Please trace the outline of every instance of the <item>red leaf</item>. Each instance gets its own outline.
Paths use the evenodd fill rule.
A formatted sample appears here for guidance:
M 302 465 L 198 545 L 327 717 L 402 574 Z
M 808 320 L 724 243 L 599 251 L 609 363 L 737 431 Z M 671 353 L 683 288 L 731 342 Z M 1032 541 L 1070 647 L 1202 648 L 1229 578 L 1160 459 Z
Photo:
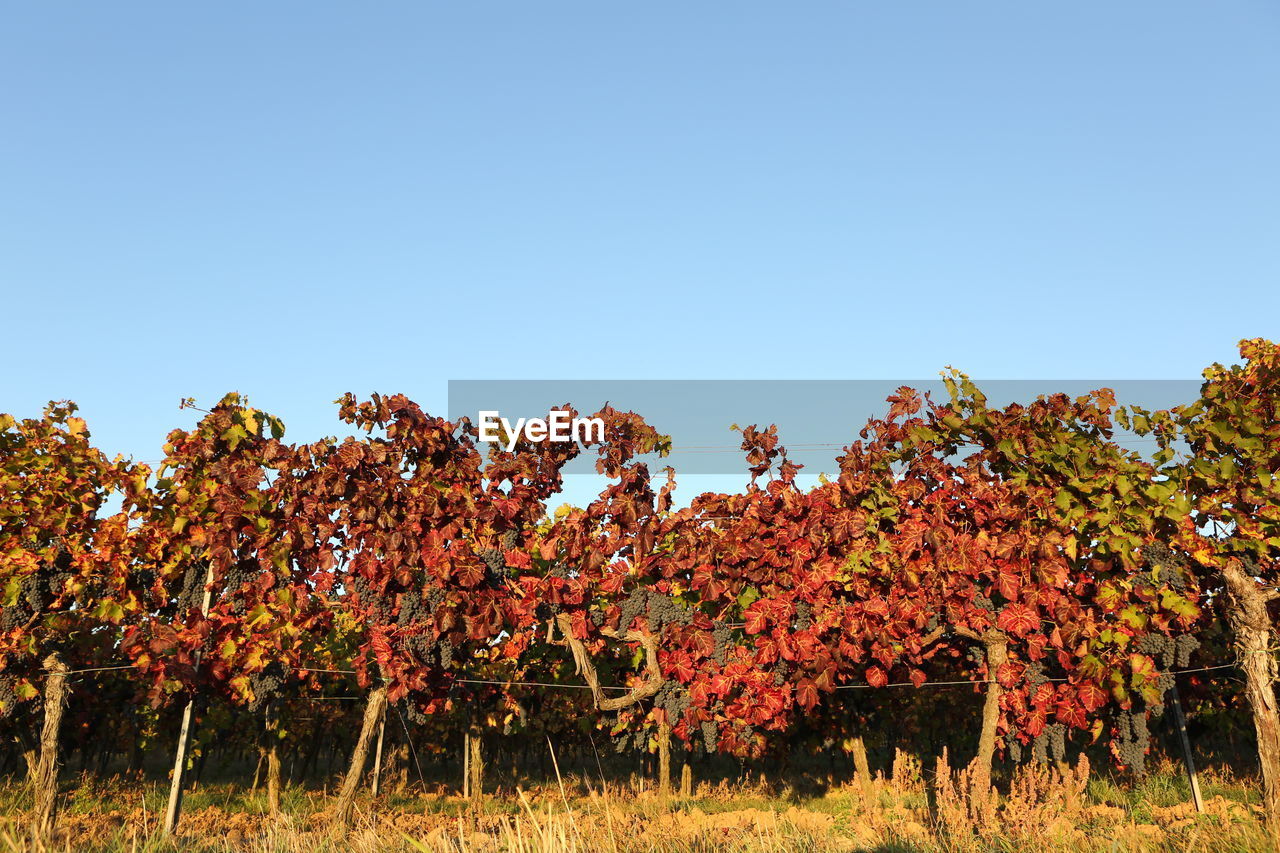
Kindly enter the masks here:
M 997 626 L 1002 629 L 1018 637 L 1026 636 L 1039 626 L 1039 617 L 1036 609 L 1025 604 L 1011 603 L 1003 608 L 997 619 Z
M 380 666 L 385 668 L 388 664 L 392 656 L 392 650 L 386 636 L 380 633 L 374 633 L 370 641 L 370 646 L 374 653 L 375 659 Z
M 796 698 L 798 703 L 807 711 L 812 709 L 818 703 L 818 691 L 813 681 L 808 678 L 803 678 L 797 683 L 796 692 Z
M 1081 704 L 1086 711 L 1091 712 L 1101 707 L 1107 702 L 1108 694 L 1097 685 L 1091 682 L 1087 682 L 1078 686 L 1077 693 Z
M 1056 708 L 1056 716 L 1062 722 L 1070 726 L 1083 729 L 1087 727 L 1087 720 L 1085 712 L 1079 705 L 1069 704 L 1059 704 Z
M 674 662 L 673 670 L 677 680 L 683 684 L 687 684 L 694 680 L 696 672 L 690 664 L 687 658 L 681 658 Z
M 483 582 L 485 575 L 485 565 L 477 560 L 468 560 L 455 567 L 454 577 L 461 586 L 468 588 L 476 587 Z
M 997 590 L 1003 596 L 1011 601 L 1017 598 L 1020 587 L 1020 580 L 1017 575 L 1007 571 L 1002 570 L 999 574 L 997 584 Z

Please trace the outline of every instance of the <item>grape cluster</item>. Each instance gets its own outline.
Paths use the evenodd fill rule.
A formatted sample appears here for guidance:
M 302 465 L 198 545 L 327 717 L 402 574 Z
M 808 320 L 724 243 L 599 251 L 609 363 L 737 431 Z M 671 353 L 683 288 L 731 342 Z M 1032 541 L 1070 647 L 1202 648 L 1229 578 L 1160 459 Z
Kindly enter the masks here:
M 1182 555 L 1175 552 L 1163 543 L 1150 543 L 1142 548 L 1143 557 L 1150 564 L 1159 569 L 1158 578 L 1159 582 L 1179 592 L 1186 590 L 1186 558 Z
M 1136 775 L 1143 775 L 1145 771 L 1145 756 L 1149 743 L 1149 736 L 1146 713 L 1139 708 L 1132 711 L 1121 712 L 1118 716 L 1118 736 L 1115 742 L 1115 748 L 1119 761 L 1130 768 Z
M 680 604 L 672 597 L 650 590 L 647 603 L 646 614 L 651 632 L 660 633 L 667 624 L 687 625 L 691 624 L 693 616 L 691 611 Z
M 975 607 L 994 613 L 995 609 L 994 603 L 989 597 L 979 593 L 973 597 L 972 602 Z
M 1035 762 L 1040 764 L 1044 764 L 1048 763 L 1047 747 L 1047 739 L 1043 731 L 1042 734 L 1034 738 L 1032 742 L 1032 757 Z
M 1049 681 L 1048 677 L 1044 672 L 1044 668 L 1041 662 L 1033 661 L 1026 664 L 1024 671 L 1024 676 L 1028 683 L 1033 686 L 1038 686 Z
M 133 576 L 133 580 L 137 587 L 144 592 L 151 589 L 155 582 L 156 576 L 152 570 L 148 569 L 142 569 L 135 571 Z
M 249 703 L 249 709 L 254 712 L 261 710 L 266 703 L 280 696 L 286 679 L 286 672 L 284 666 L 277 661 L 273 661 L 261 670 L 249 675 L 249 685 L 255 698 Z
M 795 607 L 796 621 L 796 626 L 798 630 L 806 630 L 812 625 L 812 605 L 807 602 L 802 601 L 797 603 Z
M 1174 671 L 1188 667 L 1192 655 L 1199 647 L 1199 641 L 1193 635 L 1182 635 L 1175 637 L 1155 633 L 1144 635 L 1137 644 L 1138 650 L 1152 658 L 1160 669 L 1160 674 L 1157 682 L 1159 691 L 1163 694 L 1173 688 L 1175 683 Z M 1156 716 L 1161 716 L 1164 709 L 1163 705 L 1156 705 L 1151 710 Z
M 232 614 L 243 615 L 246 610 L 245 597 L 239 593 L 245 584 L 250 583 L 258 572 L 258 566 L 254 560 L 241 560 L 232 565 L 223 579 L 223 588 L 231 603 Z
M 352 590 L 355 594 L 368 619 L 373 622 L 385 624 L 391 622 L 394 614 L 394 603 L 389 596 L 378 592 L 370 581 L 362 575 L 356 573 L 352 579 Z
M 0 720 L 6 719 L 12 715 L 19 701 L 16 692 L 16 677 L 0 676 Z
M 638 587 L 631 592 L 621 605 L 618 626 L 618 632 L 625 632 L 629 630 L 632 623 L 644 611 L 648 590 L 642 587 Z
M 1010 760 L 1016 764 L 1020 764 L 1023 759 L 1023 752 L 1022 743 L 1012 734 L 1005 735 L 1005 745 Z
M 23 605 L 23 600 L 21 596 L 16 604 L 12 606 L 0 607 L 0 632 L 5 632 L 21 626 L 29 619 L 31 614 L 28 613 Z
M 1050 727 L 1050 742 L 1049 746 L 1051 758 L 1058 763 L 1066 762 L 1066 737 L 1067 729 L 1065 724 L 1058 723 Z
M 1065 762 L 1066 750 L 1065 745 L 1066 725 L 1059 723 L 1045 727 L 1039 736 L 1034 738 L 1032 746 L 1034 759 L 1040 763 L 1047 763 L 1051 759 L 1055 762 Z
M 424 596 L 409 591 L 401 595 L 396 624 L 400 628 L 410 627 L 424 622 L 431 614 L 427 608 Z
M 487 577 L 491 584 L 500 584 L 511 577 L 512 568 L 507 565 L 503 551 L 497 548 L 489 548 L 480 550 L 479 555 L 487 569 Z
M 602 627 L 606 620 L 606 613 L 603 609 L 593 608 L 588 613 L 589 618 L 593 625 L 597 627 Z
M 0 608 L 0 630 L 8 630 L 24 624 L 53 605 L 54 601 L 65 592 L 66 585 L 72 578 L 70 553 L 60 550 L 52 566 L 44 563 L 34 572 L 23 577 L 19 587 L 17 600 L 13 606 Z
M 772 669 L 773 677 L 773 683 L 777 686 L 781 686 L 786 682 L 788 673 L 786 665 L 782 660 L 778 660 Z
M 693 612 L 671 597 L 645 587 L 638 587 L 629 594 L 620 607 L 618 632 L 629 631 L 636 618 L 642 615 L 647 619 L 650 632 L 661 633 L 668 624 L 688 625 L 692 623 Z
M 1174 658 L 1174 668 L 1185 669 L 1190 665 L 1192 655 L 1200 646 L 1200 642 L 1195 636 L 1188 634 L 1177 636 Z
M 713 626 L 714 660 L 719 666 L 724 666 L 727 662 L 730 643 L 732 636 L 732 629 L 721 620 L 717 620 Z
M 976 667 L 980 667 L 984 665 L 986 656 L 984 649 L 974 646 L 968 649 L 966 656 Z
M 431 623 L 435 613 L 446 598 L 442 589 L 432 587 L 425 594 L 408 592 L 402 594 L 399 599 L 399 609 L 397 623 L 400 627 L 408 627 Z
M 700 731 L 702 738 L 702 745 L 708 754 L 715 754 L 718 743 L 718 728 L 716 723 L 712 720 L 704 721 L 700 724 Z
M 430 717 L 422 711 L 417 702 L 405 701 L 405 715 L 408 721 L 416 725 L 425 725 L 430 721 Z
M 1145 635 L 1139 640 L 1138 647 L 1139 651 L 1152 657 L 1163 670 L 1184 669 L 1189 665 L 1192 654 L 1199 648 L 1200 642 L 1193 636 L 1188 634 L 1172 637 L 1162 634 L 1153 633 Z
M 403 637 L 402 641 L 404 648 L 414 656 L 422 666 L 438 666 L 443 669 L 451 669 L 454 663 L 455 648 L 453 644 L 448 638 L 443 636 L 436 639 L 430 629 L 423 629 L 416 633 Z
M 625 751 L 629 747 L 639 751 L 645 751 L 647 748 L 647 734 L 644 730 L 636 731 L 625 730 L 615 735 L 614 744 L 616 752 L 621 753 Z
M 183 577 L 182 585 L 177 602 L 179 610 L 184 612 L 201 606 L 208 567 L 203 561 L 196 561 L 189 564 Z
M 1162 634 L 1154 633 L 1142 636 L 1139 640 L 1137 645 L 1138 651 L 1148 655 L 1159 662 L 1163 662 L 1161 658 L 1166 658 L 1172 653 L 1174 645 L 1173 637 Z
M 660 688 L 654 699 L 655 707 L 664 710 L 668 720 L 673 726 L 680 720 L 691 705 L 691 701 L 688 691 L 682 686 L 676 682 L 667 679 Z
M 506 552 L 515 550 L 520 541 L 520 532 L 516 530 L 507 530 L 500 535 L 497 547 L 478 548 L 474 551 L 486 567 L 485 579 L 488 586 L 495 589 L 500 588 L 517 574 L 518 570 L 508 564 L 505 556 Z

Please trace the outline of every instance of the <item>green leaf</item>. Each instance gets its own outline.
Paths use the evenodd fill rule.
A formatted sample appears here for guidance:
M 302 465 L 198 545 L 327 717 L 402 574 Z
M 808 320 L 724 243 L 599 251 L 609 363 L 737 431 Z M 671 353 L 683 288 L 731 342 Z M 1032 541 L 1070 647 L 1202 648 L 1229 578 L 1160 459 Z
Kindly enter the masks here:
M 117 602 L 110 599 L 102 599 L 94 610 L 95 616 L 104 621 L 114 624 L 118 624 L 122 619 L 124 615 L 124 608 Z
M 1145 627 L 1148 621 L 1148 617 L 1139 609 L 1137 605 L 1131 605 L 1120 612 L 1120 618 L 1121 622 L 1131 627 L 1139 630 Z
M 234 424 L 221 434 L 221 439 L 228 442 L 231 450 L 235 450 L 240 442 L 249 437 L 248 433 L 242 425 L 238 424 Z

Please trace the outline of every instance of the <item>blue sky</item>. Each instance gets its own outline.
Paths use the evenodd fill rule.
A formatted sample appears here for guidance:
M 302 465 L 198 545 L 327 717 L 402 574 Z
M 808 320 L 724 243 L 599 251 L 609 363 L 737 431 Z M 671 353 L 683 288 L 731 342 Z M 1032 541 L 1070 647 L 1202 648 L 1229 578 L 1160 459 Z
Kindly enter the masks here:
M 137 4 L 9 4 L 0 33 L 0 267 L 7 366 L 0 376 L 0 411 L 34 415 L 48 398 L 77 399 L 103 448 L 154 459 L 167 428 L 191 422 L 175 405 L 185 395 L 210 403 L 233 388 L 285 418 L 298 441 L 337 430 L 332 400 L 342 392 L 402 391 L 442 411 L 448 378 L 920 378 L 951 364 L 987 378 L 1193 378 L 1208 362 L 1232 359 L 1241 336 L 1280 337 L 1280 49 L 1280 6 L 1262 1 L 1220 3 L 642 3 Z

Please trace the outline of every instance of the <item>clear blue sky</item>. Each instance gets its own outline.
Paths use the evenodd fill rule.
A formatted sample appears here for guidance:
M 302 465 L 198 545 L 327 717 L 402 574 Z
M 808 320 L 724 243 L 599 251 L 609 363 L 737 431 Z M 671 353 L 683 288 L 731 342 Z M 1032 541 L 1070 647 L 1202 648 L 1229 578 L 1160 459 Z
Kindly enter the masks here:
M 166 429 L 192 420 L 175 406 L 183 395 L 209 402 L 233 388 L 287 419 L 291 437 L 304 441 L 338 428 L 331 402 L 340 392 L 403 391 L 440 411 L 448 378 L 920 378 L 952 363 L 979 377 L 1190 378 L 1211 361 L 1231 359 L 1241 336 L 1280 337 L 1280 9 L 1274 2 L 1176 3 L 589 3 L 9 3 L 0 35 L 0 278 L 5 316 L 0 411 L 34 415 L 48 398 L 77 399 L 103 447 L 153 459 Z

